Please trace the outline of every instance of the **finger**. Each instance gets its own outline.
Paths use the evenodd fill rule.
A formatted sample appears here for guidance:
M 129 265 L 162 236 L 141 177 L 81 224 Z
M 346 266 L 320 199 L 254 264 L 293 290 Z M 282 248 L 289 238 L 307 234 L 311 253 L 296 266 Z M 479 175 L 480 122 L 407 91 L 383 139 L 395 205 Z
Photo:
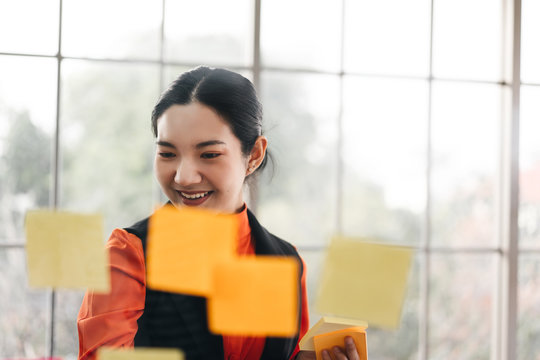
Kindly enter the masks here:
M 325 360 L 332 360 L 329 351 L 325 349 L 326 350 L 322 350 L 322 359 Z
M 336 360 L 348 360 L 348 358 L 340 347 L 335 346 L 334 348 L 333 346 L 333 352 L 335 356 Z
M 360 360 L 359 354 L 354 341 L 352 337 L 348 336 L 345 339 L 345 349 L 349 360 Z

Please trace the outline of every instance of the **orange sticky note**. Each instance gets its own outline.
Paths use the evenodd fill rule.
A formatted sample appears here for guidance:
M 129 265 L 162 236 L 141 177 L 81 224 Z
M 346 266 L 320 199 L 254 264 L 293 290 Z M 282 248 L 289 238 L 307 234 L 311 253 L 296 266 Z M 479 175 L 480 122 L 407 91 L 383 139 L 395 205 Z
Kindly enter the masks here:
M 78 289 L 84 289 L 88 288 L 98 292 L 106 293 L 110 291 L 110 277 L 107 265 L 108 257 L 103 241 L 103 220 L 100 214 L 83 214 L 61 211 L 35 210 L 27 212 L 25 222 L 27 263 L 28 267 L 28 278 L 30 287 L 48 287 Z
M 291 336 L 298 331 L 298 282 L 299 266 L 297 260 L 291 257 L 272 257 L 263 256 L 239 259 L 233 263 L 217 265 L 214 270 L 214 292 L 207 302 L 209 325 L 210 330 L 215 333 L 232 335 L 273 336 Z
M 323 316 L 315 325 L 311 327 L 300 341 L 299 346 L 300 350 L 315 351 L 314 340 L 313 340 L 315 336 L 349 328 L 356 327 L 361 327 L 365 329 L 368 327 L 368 323 L 364 321 L 354 319 L 344 318 L 335 317 Z
M 231 215 L 223 215 L 200 209 L 187 208 L 177 209 L 172 206 L 166 206 L 159 209 L 150 217 L 149 224 L 147 254 L 147 282 L 149 287 L 154 289 L 172 292 L 185 293 L 200 296 L 206 296 L 212 292 L 213 283 L 212 276 L 214 266 L 220 262 L 230 262 L 235 258 L 236 240 L 238 233 L 238 224 L 236 218 Z
M 367 339 L 365 329 L 365 327 L 353 327 L 344 329 L 320 335 L 314 336 L 314 342 L 317 360 L 322 360 L 322 350 L 327 349 L 332 360 L 335 360 L 336 358 L 332 350 L 333 347 L 337 346 L 343 349 L 345 348 L 345 337 L 349 336 L 353 338 L 359 355 L 359 360 L 367 360 Z

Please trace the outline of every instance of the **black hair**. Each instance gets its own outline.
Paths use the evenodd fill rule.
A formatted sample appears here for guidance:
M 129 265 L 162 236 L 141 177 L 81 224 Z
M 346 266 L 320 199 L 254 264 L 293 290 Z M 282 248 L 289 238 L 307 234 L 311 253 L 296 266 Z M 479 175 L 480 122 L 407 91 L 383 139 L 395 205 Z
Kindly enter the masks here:
M 151 115 L 153 135 L 157 137 L 157 122 L 164 112 L 173 105 L 185 105 L 195 102 L 202 104 L 216 111 L 230 126 L 233 133 L 241 143 L 242 151 L 245 156 L 249 155 L 257 139 L 262 133 L 262 106 L 257 96 L 256 91 L 252 83 L 240 74 L 225 69 L 200 66 L 180 75 L 162 94 L 154 108 Z M 257 171 L 261 170 L 267 165 L 267 153 Z

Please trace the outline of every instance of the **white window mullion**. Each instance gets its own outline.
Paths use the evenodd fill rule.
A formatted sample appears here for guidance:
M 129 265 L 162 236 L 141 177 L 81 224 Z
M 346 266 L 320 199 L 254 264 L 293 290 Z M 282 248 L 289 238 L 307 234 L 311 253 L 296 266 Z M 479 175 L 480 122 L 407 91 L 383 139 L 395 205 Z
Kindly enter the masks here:
M 521 0 L 505 0 L 503 4 L 507 17 L 505 21 L 508 36 L 507 37 L 506 65 L 504 69 L 504 82 L 508 85 L 511 92 L 507 114 L 503 119 L 502 169 L 501 206 L 501 258 L 501 320 L 500 324 L 501 338 L 499 353 L 499 359 L 517 359 L 517 304 L 518 282 L 518 236 L 519 186 L 519 127 L 520 105 L 520 87 L 521 71 L 520 67 L 521 55 Z
M 434 0 L 431 0 L 430 16 L 429 55 L 428 90 L 428 110 L 426 138 L 426 197 L 424 225 L 422 244 L 423 250 L 421 253 L 420 270 L 419 328 L 419 341 L 418 348 L 419 360 L 427 360 L 429 357 L 429 319 L 430 313 L 429 309 L 430 289 L 431 235 L 431 199 L 432 145 L 431 127 L 432 121 L 432 100 L 433 78 L 433 51 L 434 17 Z

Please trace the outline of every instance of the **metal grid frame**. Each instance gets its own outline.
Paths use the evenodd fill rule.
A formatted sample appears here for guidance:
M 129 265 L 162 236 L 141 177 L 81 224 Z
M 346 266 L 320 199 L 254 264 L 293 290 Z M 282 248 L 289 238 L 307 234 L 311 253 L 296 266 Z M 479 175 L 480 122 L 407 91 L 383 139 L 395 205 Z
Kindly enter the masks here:
M 471 253 L 498 255 L 497 291 L 494 309 L 494 325 L 491 346 L 491 360 L 513 359 L 517 358 L 517 302 L 518 280 L 517 275 L 519 254 L 523 252 L 540 254 L 540 248 L 518 248 L 518 231 L 519 191 L 518 186 L 519 164 L 519 141 L 520 85 L 540 86 L 540 84 L 520 82 L 521 20 L 521 0 L 503 0 L 503 41 L 506 77 L 500 82 L 435 78 L 432 71 L 433 59 L 433 10 L 436 0 L 431 0 L 430 18 L 429 73 L 428 77 L 357 73 L 344 71 L 344 49 L 346 0 L 341 1 L 342 11 L 340 68 L 338 72 L 266 66 L 262 66 L 260 41 L 261 21 L 261 0 L 253 0 L 254 9 L 252 66 L 226 66 L 234 70 L 252 72 L 254 85 L 260 91 L 260 76 L 263 71 L 335 75 L 339 77 L 339 92 L 337 159 L 337 208 L 335 224 L 338 231 L 342 226 L 343 172 L 342 144 L 343 138 L 342 122 L 343 112 L 343 85 L 345 76 L 419 79 L 428 81 L 428 123 L 426 148 L 427 158 L 425 173 L 427 182 L 422 244 L 416 248 L 421 260 L 420 274 L 419 345 L 419 360 L 429 359 L 429 326 L 428 321 L 430 314 L 429 302 L 430 292 L 429 283 L 431 254 L 462 254 Z M 499 247 L 451 248 L 431 246 L 431 196 L 431 152 L 432 86 L 434 81 L 478 82 L 498 85 L 509 90 L 510 96 L 507 113 L 503 112 L 501 122 L 503 128 L 499 196 Z M 164 61 L 164 32 L 166 0 L 161 0 L 162 12 L 160 35 L 160 54 L 158 60 L 136 59 L 116 59 L 63 56 L 62 51 L 62 32 L 63 0 L 59 0 L 58 51 L 57 55 L 43 55 L 28 53 L 8 53 L 0 52 L 0 56 L 18 56 L 52 58 L 57 59 L 57 90 L 53 161 L 53 182 L 50 199 L 50 208 L 56 208 L 59 203 L 60 165 L 60 115 L 61 73 L 63 60 L 71 59 L 101 62 L 138 63 L 159 65 L 160 77 L 160 89 L 163 89 L 163 70 L 165 66 L 182 66 L 193 67 L 199 64 L 169 61 Z M 54 355 L 54 314 L 55 292 L 50 290 L 49 310 L 50 314 L 47 336 L 49 357 Z M 0 244 L 0 249 L 24 248 L 24 241 L 19 238 L 9 242 Z M 313 251 L 325 251 L 323 246 L 302 246 L 298 250 Z M 255 206 L 256 189 L 250 194 Z M 159 199 L 159 188 L 154 194 L 155 199 Z

